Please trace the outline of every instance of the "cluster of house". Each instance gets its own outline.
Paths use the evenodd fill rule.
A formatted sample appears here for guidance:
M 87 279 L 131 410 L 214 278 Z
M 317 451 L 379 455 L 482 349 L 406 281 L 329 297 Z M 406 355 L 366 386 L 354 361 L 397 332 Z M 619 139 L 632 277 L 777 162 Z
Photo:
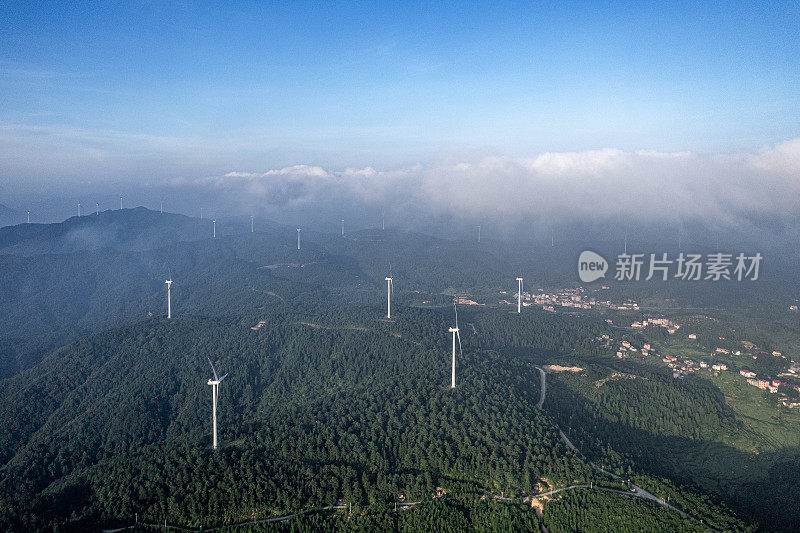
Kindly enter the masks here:
M 523 300 L 530 304 L 542 306 L 543 310 L 554 311 L 556 306 L 580 309 L 591 309 L 598 303 L 595 298 L 587 297 L 583 294 L 585 290 L 582 286 L 575 288 L 567 288 L 548 293 L 543 291 L 534 294 L 523 292 Z
M 557 307 L 589 310 L 599 306 L 614 310 L 639 310 L 639 304 L 630 299 L 621 304 L 615 304 L 610 301 L 596 298 L 586 294 L 587 290 L 581 286 L 571 288 L 564 288 L 549 292 L 541 288 L 531 292 L 523 291 L 522 296 L 522 306 L 536 305 L 547 311 L 555 312 Z M 499 304 L 517 305 L 516 292 L 513 292 L 514 298 L 505 298 L 500 300 Z M 597 289 L 592 289 L 591 293 L 609 289 L 607 285 Z M 501 291 L 502 295 L 511 295 L 510 291 Z
M 669 334 L 674 334 L 681 326 L 673 322 L 666 318 L 650 318 L 642 321 L 637 321 L 632 323 L 630 327 L 637 329 L 643 329 L 650 325 L 654 325 L 659 326 L 666 328 Z M 689 336 L 692 338 L 692 335 Z
M 624 340 L 620 342 L 616 355 L 619 359 L 624 359 L 630 356 L 630 354 L 641 351 L 642 356 L 647 357 L 652 356 L 660 358 L 673 372 L 673 378 L 682 378 L 689 374 L 695 373 L 701 369 L 707 369 L 715 375 L 719 375 L 719 372 L 728 370 L 728 366 L 724 363 L 714 363 L 710 364 L 704 361 L 696 361 L 689 359 L 681 359 L 672 355 L 665 355 L 661 356 L 654 351 L 649 343 L 644 343 L 641 348 L 634 347 L 629 340 Z M 612 340 L 606 335 L 602 335 L 599 340 L 604 341 L 609 345 Z
M 606 301 L 600 302 L 599 303 L 606 306 L 610 309 L 615 310 L 639 310 L 639 305 L 635 301 L 628 299 L 624 303 L 620 304 L 614 304 L 610 302 Z
M 746 369 L 743 369 L 738 372 L 747 379 L 747 383 L 762 390 L 766 390 L 772 393 L 778 393 L 780 386 L 790 387 L 800 392 L 800 385 L 793 384 L 776 379 L 769 380 L 769 379 L 758 378 L 754 372 Z M 786 406 L 791 408 L 800 407 L 800 402 L 791 400 L 787 397 L 782 397 L 778 401 Z

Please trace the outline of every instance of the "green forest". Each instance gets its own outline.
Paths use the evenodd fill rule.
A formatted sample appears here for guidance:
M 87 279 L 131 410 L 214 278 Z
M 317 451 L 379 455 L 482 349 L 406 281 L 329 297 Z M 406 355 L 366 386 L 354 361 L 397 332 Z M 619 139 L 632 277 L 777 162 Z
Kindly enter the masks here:
M 309 232 L 304 250 L 295 250 L 292 228 L 269 226 L 251 235 L 221 224 L 218 239 L 203 238 L 208 221 L 180 218 L 161 219 L 146 210 L 130 210 L 126 218 L 0 229 L 2 292 L 0 423 L 0 529 L 12 531 L 79 531 L 126 527 L 240 531 L 521 531 L 792 530 L 797 509 L 798 442 L 785 443 L 793 427 L 780 419 L 780 443 L 760 425 L 750 423 L 713 380 L 697 377 L 677 380 L 659 363 L 614 359 L 614 349 L 600 338 L 621 336 L 619 329 L 596 312 L 553 313 L 527 307 L 519 316 L 503 305 L 460 306 L 456 389 L 450 389 L 450 328 L 455 323 L 452 295 L 493 294 L 522 260 L 505 246 L 469 247 L 422 236 L 365 231 L 345 238 Z M 211 450 L 211 359 L 219 374 L 228 374 L 218 390 L 219 449 Z M 385 320 L 385 274 L 395 277 L 392 320 Z M 163 279 L 173 278 L 173 319 L 165 320 Z M 542 390 L 542 364 L 579 365 L 580 372 L 548 373 Z M 673 509 L 631 491 L 631 482 L 670 503 Z M 625 336 L 667 343 L 657 330 Z M 715 329 L 702 330 L 702 343 L 711 343 Z

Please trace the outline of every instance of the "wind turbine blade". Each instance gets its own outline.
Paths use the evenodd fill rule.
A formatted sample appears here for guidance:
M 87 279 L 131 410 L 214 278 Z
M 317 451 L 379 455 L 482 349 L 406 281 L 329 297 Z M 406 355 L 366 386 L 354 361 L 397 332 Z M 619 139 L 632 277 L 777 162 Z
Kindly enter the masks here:
M 457 307 L 456 300 L 454 300 L 455 321 L 455 327 L 458 328 L 458 322 Z
M 460 332 L 458 329 L 456 332 L 457 340 L 458 338 L 459 350 L 460 356 L 463 357 L 463 353 L 460 336 Z
M 225 379 L 225 378 L 228 374 L 227 373 L 220 378 L 219 379 L 220 382 Z
M 211 362 L 210 358 L 207 357 L 208 360 L 211 366 L 214 376 L 215 380 L 218 380 L 217 374 L 214 367 L 212 362 Z

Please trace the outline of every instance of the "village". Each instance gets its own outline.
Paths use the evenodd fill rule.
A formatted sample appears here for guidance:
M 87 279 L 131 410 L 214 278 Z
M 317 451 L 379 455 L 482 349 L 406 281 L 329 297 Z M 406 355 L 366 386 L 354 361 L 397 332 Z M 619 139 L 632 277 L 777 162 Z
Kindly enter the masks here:
M 680 359 L 673 355 L 656 353 L 649 343 L 643 343 L 640 347 L 636 347 L 629 340 L 621 340 L 617 348 L 616 357 L 622 359 L 626 359 L 634 353 L 641 353 L 642 357 L 653 357 L 659 359 L 672 370 L 673 378 L 681 379 L 690 374 L 705 371 L 715 375 L 729 371 L 729 365 L 723 362 L 709 362 L 704 360 L 696 361 L 688 358 Z M 797 397 L 800 392 L 800 385 L 775 378 L 759 378 L 755 372 L 746 368 L 742 368 L 737 372 L 746 379 L 748 384 L 777 395 L 778 403 L 789 408 L 800 408 L 800 401 Z M 649 325 L 656 325 L 666 328 L 669 334 L 675 334 L 682 326 L 664 318 L 652 318 L 630 324 L 632 329 L 642 329 Z M 742 356 L 741 350 L 732 350 L 724 348 L 715 348 L 714 352 L 709 354 L 709 358 L 715 358 L 721 355 L 734 356 Z M 800 364 L 790 360 L 790 367 L 779 376 L 787 377 L 800 375 Z M 614 339 L 604 334 L 600 340 L 610 347 L 614 344 Z M 788 358 L 779 351 L 772 351 L 770 356 Z M 755 345 L 747 341 L 743 341 L 743 345 L 749 349 L 756 349 Z M 692 333 L 687 335 L 687 339 L 696 341 L 697 335 Z M 763 350 L 761 355 L 768 355 Z M 758 356 L 752 355 L 754 359 Z

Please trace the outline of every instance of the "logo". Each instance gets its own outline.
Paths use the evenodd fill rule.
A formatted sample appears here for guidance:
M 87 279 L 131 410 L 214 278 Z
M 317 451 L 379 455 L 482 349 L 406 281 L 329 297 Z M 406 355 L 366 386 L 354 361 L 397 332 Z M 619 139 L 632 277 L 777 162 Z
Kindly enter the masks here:
M 603 257 L 596 253 L 588 250 L 581 253 L 578 260 L 578 271 L 579 277 L 582 282 L 589 283 L 604 277 L 608 269 L 608 263 Z

